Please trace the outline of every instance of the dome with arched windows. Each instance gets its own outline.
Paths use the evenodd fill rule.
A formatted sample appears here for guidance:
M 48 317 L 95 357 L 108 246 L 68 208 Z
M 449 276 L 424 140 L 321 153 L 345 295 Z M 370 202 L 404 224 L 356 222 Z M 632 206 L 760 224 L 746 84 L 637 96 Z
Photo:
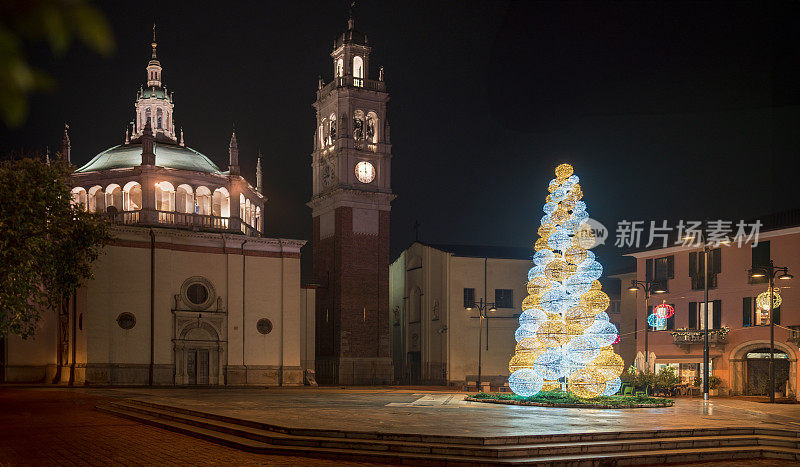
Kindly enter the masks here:
M 218 174 L 223 173 L 208 157 L 196 150 L 184 146 L 156 142 L 154 145 L 155 165 L 161 167 Z M 142 144 L 133 143 L 114 146 L 100 153 L 83 166 L 75 171 L 79 173 L 135 167 L 141 165 L 142 155 Z
M 182 130 L 179 137 L 173 117 L 174 105 L 172 97 L 162 85 L 162 66 L 156 58 L 156 44 L 154 39 L 152 57 L 147 67 L 147 86 L 136 93 L 135 118 L 126 130 L 124 143 L 102 151 L 71 175 L 73 202 L 87 211 L 102 214 L 118 224 L 162 227 L 206 231 L 237 233 L 259 237 L 264 228 L 262 216 L 265 198 L 261 193 L 261 165 L 258 157 L 255 187 L 246 181 L 240 172 L 238 143 L 234 132 L 229 143 L 229 170 L 223 171 L 204 154 L 185 145 Z M 69 138 L 65 127 L 63 152 L 70 161 Z

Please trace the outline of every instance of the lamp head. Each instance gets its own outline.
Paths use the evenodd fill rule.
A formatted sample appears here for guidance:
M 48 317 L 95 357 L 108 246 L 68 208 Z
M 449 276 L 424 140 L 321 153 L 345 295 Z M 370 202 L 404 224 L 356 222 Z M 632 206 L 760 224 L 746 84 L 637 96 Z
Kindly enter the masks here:
M 760 278 L 765 276 L 765 274 L 763 272 L 759 271 L 751 271 L 750 276 L 750 277 L 755 278 Z
M 789 274 L 788 271 L 786 271 L 778 277 L 778 279 L 785 280 L 789 280 L 793 278 L 793 275 Z
M 639 288 L 635 280 L 632 280 L 631 284 L 628 289 L 630 292 L 634 292 L 638 291 Z
M 497 310 L 495 306 L 491 306 L 489 309 L 490 312 L 496 312 Z

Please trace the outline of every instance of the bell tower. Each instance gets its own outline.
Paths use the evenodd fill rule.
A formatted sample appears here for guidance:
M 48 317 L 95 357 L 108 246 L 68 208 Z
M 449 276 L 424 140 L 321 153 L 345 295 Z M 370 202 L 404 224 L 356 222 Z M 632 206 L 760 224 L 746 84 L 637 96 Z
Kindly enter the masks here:
M 346 31 L 335 40 L 332 54 L 333 80 L 326 84 L 320 77 L 315 104 L 317 126 L 311 160 L 313 179 L 313 196 L 307 206 L 312 207 L 314 276 L 318 284 L 316 307 L 316 347 L 317 379 L 323 383 L 348 384 L 383 384 L 392 382 L 393 374 L 390 351 L 388 306 L 389 292 L 389 231 L 391 202 L 395 197 L 391 190 L 391 147 L 387 114 L 388 95 L 381 68 L 378 79 L 370 79 L 370 48 L 366 34 L 354 30 L 354 21 L 351 15 Z

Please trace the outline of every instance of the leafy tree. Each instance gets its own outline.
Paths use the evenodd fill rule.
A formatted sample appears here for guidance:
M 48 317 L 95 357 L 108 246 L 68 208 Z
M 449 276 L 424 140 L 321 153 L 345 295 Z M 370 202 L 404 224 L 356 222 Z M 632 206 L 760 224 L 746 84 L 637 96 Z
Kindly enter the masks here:
M 680 381 L 680 377 L 676 374 L 674 368 L 670 366 L 666 366 L 659 371 L 656 377 L 655 381 L 655 385 L 656 389 L 663 390 L 670 390 L 677 386 Z
M 64 312 L 70 296 L 92 276 L 92 264 L 99 256 L 103 246 L 111 238 L 107 223 L 100 217 L 72 205 L 68 178 L 72 168 L 61 162 L 46 163 L 30 158 L 0 163 L 0 258 L 0 335 L 14 334 L 26 338 L 34 334 L 42 311 L 47 310 Z
M 9 126 L 15 127 L 21 124 L 26 117 L 28 96 L 34 92 L 51 89 L 53 85 L 52 77 L 29 63 L 26 46 L 46 41 L 53 56 L 61 56 L 66 52 L 75 37 L 94 51 L 104 54 L 110 53 L 114 46 L 111 30 L 104 15 L 95 7 L 83 0 L 1 0 L 0 5 L 0 118 Z

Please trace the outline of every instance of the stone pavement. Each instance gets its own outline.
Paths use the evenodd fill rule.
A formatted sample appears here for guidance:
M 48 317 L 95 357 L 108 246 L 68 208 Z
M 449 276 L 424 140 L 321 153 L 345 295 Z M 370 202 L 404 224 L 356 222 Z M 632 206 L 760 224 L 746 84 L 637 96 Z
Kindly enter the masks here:
M 604 431 L 643 430 L 695 427 L 761 427 L 800 430 L 800 404 L 771 404 L 731 399 L 714 399 L 706 404 L 700 399 L 677 399 L 674 407 L 647 409 L 587 409 L 516 406 L 463 402 L 464 393 L 390 389 L 290 388 L 258 389 L 142 389 L 85 389 L 94 393 L 132 398 L 244 419 L 297 428 L 303 428 L 471 436 L 493 436 L 580 433 Z
M 345 465 L 373 466 L 377 464 L 363 463 L 345 463 L 327 460 L 252 454 L 102 413 L 93 408 L 106 397 L 81 391 L 52 388 L 54 389 L 0 389 L 0 465 L 216 465 L 332 466 Z
M 0 465 L 82 464 L 125 465 L 219 464 L 302 465 L 376 465 L 365 463 L 357 464 L 301 457 L 288 457 L 247 453 L 198 439 L 94 411 L 95 405 L 111 398 L 134 398 L 293 427 L 306 427 L 401 433 L 452 434 L 479 436 L 631 430 L 703 426 L 752 426 L 800 429 L 800 405 L 773 405 L 730 399 L 717 399 L 706 405 L 699 399 L 679 399 L 675 407 L 658 409 L 590 410 L 496 405 L 465 402 L 463 393 L 416 389 L 355 388 L 238 389 L 62 388 L 0 389 Z M 781 461 L 761 459 L 748 461 L 702 463 L 706 466 L 732 467 L 788 465 Z

